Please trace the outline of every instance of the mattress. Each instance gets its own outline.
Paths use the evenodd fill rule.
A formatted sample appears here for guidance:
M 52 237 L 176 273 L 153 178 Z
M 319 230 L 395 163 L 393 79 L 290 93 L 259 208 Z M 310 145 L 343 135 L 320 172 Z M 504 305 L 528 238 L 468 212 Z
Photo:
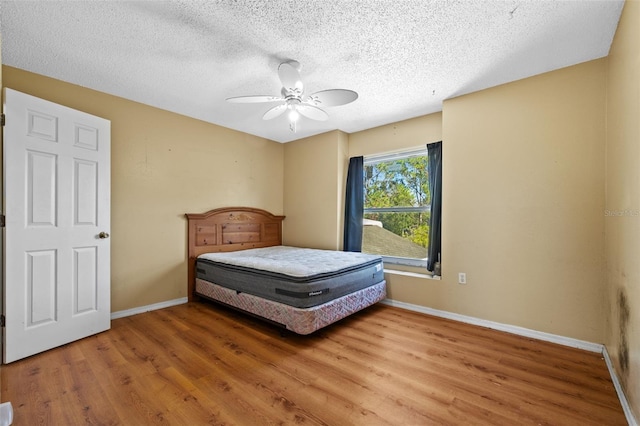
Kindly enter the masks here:
M 199 256 L 196 263 L 196 278 L 214 283 L 237 292 L 250 294 L 298 308 L 307 308 L 316 306 L 384 281 L 382 260 L 380 256 L 361 253 L 333 251 L 282 246 L 271 247 L 224 253 L 209 253 Z

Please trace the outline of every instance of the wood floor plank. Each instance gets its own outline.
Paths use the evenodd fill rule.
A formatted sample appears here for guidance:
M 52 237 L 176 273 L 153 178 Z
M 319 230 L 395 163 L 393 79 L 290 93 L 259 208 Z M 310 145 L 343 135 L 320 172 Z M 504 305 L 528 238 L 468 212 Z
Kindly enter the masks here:
M 433 403 L 435 393 L 440 393 L 453 401 L 453 397 L 470 399 L 480 395 L 485 406 L 497 405 L 496 413 L 501 409 L 509 404 L 508 400 L 513 398 L 512 393 L 503 389 L 495 389 L 490 398 L 482 394 L 491 384 L 488 379 L 468 371 L 467 365 L 460 364 L 453 369 L 446 364 L 451 362 L 451 357 L 444 361 L 437 356 L 433 359 L 420 357 L 418 353 L 403 349 L 394 351 L 393 363 L 389 363 L 389 359 L 376 357 L 374 352 L 367 358 L 360 357 L 363 364 L 379 366 L 387 369 L 377 374 L 390 378 L 384 385 L 385 389 L 390 387 L 395 380 L 400 394 L 421 396 Z M 512 423 L 516 420 L 521 420 L 525 414 L 522 410 L 518 410 L 518 414 L 506 423 Z M 427 388 L 431 388 L 428 395 L 422 395 Z M 511 403 L 511 410 L 517 410 L 517 406 Z M 465 367 L 461 375 L 460 366 Z
M 574 373 L 567 375 L 566 367 L 562 369 L 555 368 L 552 376 L 548 367 L 544 374 L 523 371 L 521 354 L 516 356 L 521 362 L 514 362 L 512 368 L 505 368 L 503 360 L 512 354 L 501 351 L 496 353 L 494 349 L 477 349 L 484 347 L 478 345 L 475 339 L 469 339 L 469 335 L 461 336 L 457 339 L 443 339 L 441 334 L 437 332 L 438 350 L 445 350 L 445 356 L 440 357 L 444 364 L 437 358 L 431 359 L 420 359 L 419 364 L 432 366 L 439 365 L 438 369 L 446 371 L 453 361 L 464 367 L 466 373 L 465 378 L 468 387 L 473 386 L 473 380 L 494 376 L 491 382 L 504 388 L 510 396 L 519 395 L 523 383 L 526 389 L 541 387 L 541 391 L 548 391 L 553 392 L 557 395 L 555 404 L 562 407 L 563 401 L 568 401 L 572 404 L 579 403 L 584 398 L 584 394 L 590 392 L 590 388 L 582 383 L 578 383 L 572 378 L 581 377 L 581 373 Z M 591 392 L 588 402 L 589 406 L 593 408 L 590 412 L 585 413 L 584 417 L 589 421 L 605 417 L 609 414 L 606 407 L 597 404 L 597 400 L 601 392 L 595 393 Z M 570 409 L 570 405 L 555 415 L 564 417 Z M 599 356 L 590 353 L 590 359 L 601 361 Z M 499 355 L 499 358 L 488 356 L 492 352 Z M 510 340 L 514 340 L 514 336 L 503 333 Z M 501 393 L 495 390 L 492 396 L 496 397 Z M 571 348 L 561 348 L 566 352 L 571 353 Z M 477 332 L 485 333 L 488 331 L 476 328 Z M 613 387 L 607 387 L 608 392 L 613 392 Z M 501 333 L 490 332 L 498 337 Z M 489 348 L 497 345 L 488 345 L 483 346 Z M 528 363 L 529 357 L 522 357 Z M 470 346 L 474 349 L 469 350 L 465 349 Z M 414 335 L 410 341 L 416 340 Z M 457 345 L 462 349 L 456 350 Z M 542 381 L 535 380 L 542 377 Z
M 308 336 L 296 335 L 254 318 L 214 304 L 195 302 L 115 320 L 108 331 L 2 367 L 2 401 L 11 401 L 14 407 L 14 425 L 90 424 L 119 425 L 219 425 L 274 424 L 341 425 L 449 425 L 466 424 L 489 425 L 625 425 L 626 420 L 601 355 L 383 305 L 374 306 Z

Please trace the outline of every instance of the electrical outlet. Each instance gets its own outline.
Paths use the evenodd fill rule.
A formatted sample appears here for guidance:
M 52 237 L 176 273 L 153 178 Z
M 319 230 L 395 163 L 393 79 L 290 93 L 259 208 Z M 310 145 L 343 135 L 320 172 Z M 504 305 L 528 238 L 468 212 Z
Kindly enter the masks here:
M 458 276 L 458 280 L 459 284 L 467 284 L 466 273 L 459 273 Z

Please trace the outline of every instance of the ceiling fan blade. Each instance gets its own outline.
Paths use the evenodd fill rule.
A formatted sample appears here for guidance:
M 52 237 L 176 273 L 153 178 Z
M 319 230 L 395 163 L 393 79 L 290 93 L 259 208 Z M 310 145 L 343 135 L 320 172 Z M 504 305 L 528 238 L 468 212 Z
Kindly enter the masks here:
M 227 98 L 226 101 L 233 103 L 262 103 L 269 102 L 282 101 L 285 99 L 277 96 L 261 95 L 255 95 L 253 96 L 243 96 Z
M 274 107 L 268 110 L 263 116 L 263 120 L 269 120 L 277 117 L 284 113 L 287 109 L 287 105 L 288 104 L 284 103 L 282 104 Z
M 321 109 L 311 105 L 299 104 L 296 108 L 300 114 L 308 118 L 319 121 L 326 121 L 329 117 L 327 113 Z
M 298 69 L 299 65 L 296 61 L 288 61 L 280 64 L 278 68 L 278 74 L 284 89 L 288 92 L 292 92 L 300 94 L 303 92 L 303 86 Z
M 354 91 L 345 89 L 330 89 L 328 90 L 319 91 L 310 95 L 305 101 L 306 102 L 317 106 L 330 107 L 344 105 L 354 101 L 358 98 L 358 94 Z

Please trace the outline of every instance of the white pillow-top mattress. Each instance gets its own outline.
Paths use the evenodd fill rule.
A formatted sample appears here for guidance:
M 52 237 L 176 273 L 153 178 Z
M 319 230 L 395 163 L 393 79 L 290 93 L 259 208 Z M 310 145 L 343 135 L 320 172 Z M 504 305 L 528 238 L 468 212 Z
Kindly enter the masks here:
M 221 263 L 283 274 L 295 277 L 306 277 L 338 271 L 354 267 L 380 259 L 380 256 L 371 254 L 284 246 L 269 247 L 221 253 L 209 253 L 200 255 L 199 258 Z

